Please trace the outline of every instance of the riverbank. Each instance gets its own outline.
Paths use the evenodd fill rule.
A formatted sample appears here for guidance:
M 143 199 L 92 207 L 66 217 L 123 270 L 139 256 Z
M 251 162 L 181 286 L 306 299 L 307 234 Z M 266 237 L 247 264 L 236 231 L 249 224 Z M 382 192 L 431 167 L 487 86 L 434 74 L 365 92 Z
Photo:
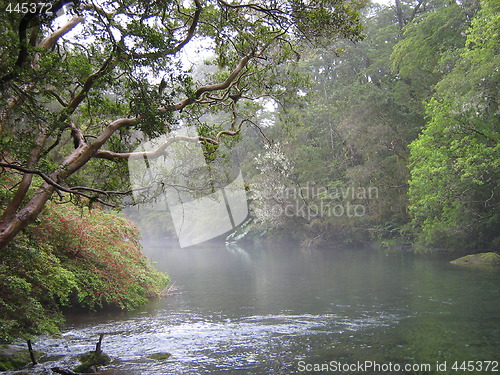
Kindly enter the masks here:
M 131 310 L 143 305 L 151 298 L 158 297 L 168 284 L 168 277 L 153 268 L 141 251 L 138 229 L 130 222 L 118 214 L 100 209 L 86 210 L 70 205 L 49 204 L 39 218 L 37 224 L 16 237 L 8 247 L 0 253 L 0 263 L 1 306 L 0 313 L 0 340 L 7 342 L 46 333 L 53 334 L 59 332 L 59 328 L 64 322 L 63 311 L 88 311 L 106 309 L 121 311 Z

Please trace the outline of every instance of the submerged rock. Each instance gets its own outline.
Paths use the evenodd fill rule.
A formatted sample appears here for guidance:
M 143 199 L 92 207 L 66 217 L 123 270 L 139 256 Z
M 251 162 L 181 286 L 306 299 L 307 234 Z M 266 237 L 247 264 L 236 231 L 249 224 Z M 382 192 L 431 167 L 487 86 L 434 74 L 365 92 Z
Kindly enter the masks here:
M 461 257 L 450 262 L 450 263 L 455 264 L 495 264 L 500 265 L 500 257 L 497 253 L 491 252 L 473 254 Z
M 51 368 L 52 372 L 58 373 L 64 375 L 81 375 L 71 370 L 65 368 L 59 367 L 53 367 Z
M 107 365 L 112 361 L 109 356 L 102 352 L 92 351 L 81 355 L 77 358 L 82 362 L 76 369 L 75 367 L 75 372 L 88 373 L 93 373 L 97 371 L 98 366 L 102 366 Z
M 9 349 L 2 348 L 0 351 L 0 371 L 15 370 L 22 368 L 31 362 L 28 353 L 21 353 L 17 351 L 13 351 Z
M 148 355 L 147 358 L 159 361 L 170 359 L 171 355 L 170 353 L 156 353 L 154 354 Z

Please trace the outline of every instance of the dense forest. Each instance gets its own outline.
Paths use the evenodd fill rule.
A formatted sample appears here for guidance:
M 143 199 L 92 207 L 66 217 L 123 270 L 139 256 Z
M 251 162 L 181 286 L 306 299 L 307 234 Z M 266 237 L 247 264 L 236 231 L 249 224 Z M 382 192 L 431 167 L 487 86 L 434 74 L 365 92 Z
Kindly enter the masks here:
M 500 220 L 498 210 L 499 154 L 498 87 L 498 7 L 493 1 L 477 2 L 424 1 L 420 2 L 399 2 L 395 5 L 368 4 L 363 9 L 364 39 L 357 42 L 323 39 L 321 45 L 302 54 L 299 62 L 289 65 L 280 72 L 289 78 L 288 87 L 280 86 L 257 113 L 262 128 L 250 127 L 243 131 L 242 139 L 234 148 L 249 190 L 251 218 L 232 238 L 260 239 L 267 238 L 292 238 L 306 246 L 340 246 L 352 243 L 375 243 L 385 247 L 404 248 L 422 252 L 450 251 L 461 252 L 498 251 Z M 151 237 L 156 234 L 176 236 L 169 213 L 149 212 L 143 216 L 130 213 Z M 216 122 L 218 117 L 204 116 L 205 123 Z M 195 66 L 201 76 L 206 70 L 202 63 Z
M 142 226 L 145 235 L 173 236 L 175 232 L 166 212 L 153 211 L 139 217 L 134 210 L 127 161 L 141 142 L 187 125 L 196 128 L 199 135 L 179 140 L 201 143 L 208 164 L 237 153 L 249 198 L 250 218 L 235 236 L 250 239 L 291 238 L 309 247 L 365 243 L 410 248 L 420 252 L 453 251 L 472 252 L 500 250 L 499 171 L 500 4 L 496 1 L 398 0 L 389 6 L 351 1 L 320 0 L 313 6 L 298 0 L 237 5 L 220 0 L 207 2 L 147 1 L 120 1 L 100 4 L 58 1 L 53 4 L 54 13 L 4 11 L 0 23 L 5 39 L 1 41 L 0 194 L 0 340 L 56 331 L 64 309 L 133 308 L 160 294 L 169 278 L 155 271 L 141 253 L 139 230 L 118 211 L 127 206 L 127 216 Z M 205 43 L 211 50 L 205 60 L 188 67 L 180 52 L 193 43 L 191 53 Z M 160 155 L 165 147 L 150 152 Z
M 308 244 L 376 240 L 389 247 L 395 239 L 414 246 L 417 251 L 432 252 L 437 250 L 498 251 L 500 227 L 498 184 L 500 155 L 499 144 L 499 4 L 494 1 L 471 2 L 426 1 L 414 3 L 398 3 L 394 6 L 369 5 L 364 11 L 365 39 L 358 43 L 337 42 L 325 49 L 319 48 L 303 57 L 296 71 L 308 75 L 310 87 L 298 103 L 280 103 L 274 126 L 268 129 L 268 137 L 276 141 L 263 152 L 250 151 L 254 161 L 248 167 L 252 176 L 256 221 L 263 229 L 293 233 Z M 305 212 L 290 210 L 291 215 L 272 215 L 272 206 L 300 208 L 305 203 Z M 287 187 L 305 187 L 304 196 L 285 194 Z M 352 204 L 352 213 L 346 208 Z

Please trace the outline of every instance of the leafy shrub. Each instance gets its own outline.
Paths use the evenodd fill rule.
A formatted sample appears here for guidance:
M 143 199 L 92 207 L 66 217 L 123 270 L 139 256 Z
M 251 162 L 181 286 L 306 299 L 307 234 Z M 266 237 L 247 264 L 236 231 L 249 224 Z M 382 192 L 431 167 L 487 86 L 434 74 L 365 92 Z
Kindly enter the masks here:
M 126 219 L 119 215 L 96 208 L 91 211 L 83 210 L 71 205 L 58 205 L 50 203 L 39 217 L 36 224 L 24 233 L 18 236 L 0 255 L 0 339 L 7 340 L 17 337 L 47 332 L 57 332 L 58 326 L 62 321 L 61 307 L 73 308 L 77 307 L 93 310 L 105 307 L 124 309 L 133 309 L 145 303 L 149 297 L 158 296 L 169 280 L 165 275 L 154 270 L 140 250 L 138 229 Z

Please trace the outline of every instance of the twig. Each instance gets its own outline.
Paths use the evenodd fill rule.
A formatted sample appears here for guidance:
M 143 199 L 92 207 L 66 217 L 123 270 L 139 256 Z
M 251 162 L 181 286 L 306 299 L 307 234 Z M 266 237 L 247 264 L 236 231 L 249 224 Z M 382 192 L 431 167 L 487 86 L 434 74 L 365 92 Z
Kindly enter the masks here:
M 65 192 L 79 195 L 84 197 L 92 201 L 95 201 L 110 207 L 116 207 L 112 204 L 104 201 L 97 197 L 93 197 L 84 193 L 67 188 L 59 184 L 42 172 L 36 170 L 32 170 L 24 167 L 12 164 L 6 163 L 0 163 L 0 167 L 13 169 L 18 170 L 27 174 L 35 174 L 39 176 L 48 184 L 54 186 L 57 192 L 62 199 L 63 197 L 61 191 Z

